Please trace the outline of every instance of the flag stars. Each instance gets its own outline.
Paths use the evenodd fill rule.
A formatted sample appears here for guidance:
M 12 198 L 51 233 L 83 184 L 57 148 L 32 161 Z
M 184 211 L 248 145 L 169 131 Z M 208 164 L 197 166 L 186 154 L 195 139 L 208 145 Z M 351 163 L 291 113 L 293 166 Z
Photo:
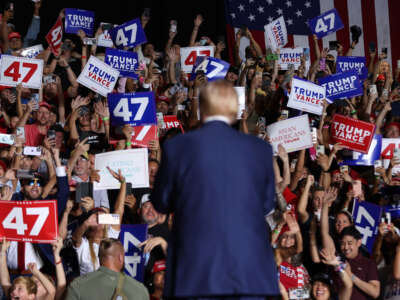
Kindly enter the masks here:
M 292 19 L 288 19 L 287 21 L 288 25 L 292 25 L 293 24 L 293 20 Z
M 280 9 L 276 9 L 278 10 L 276 11 L 278 15 L 282 15 L 283 12 L 282 9 L 278 8 Z
M 233 19 L 237 18 L 236 17 L 235 13 L 232 13 L 230 14 L 232 18 Z
M 287 7 L 291 7 L 292 6 L 292 2 L 290 1 L 286 1 L 286 3 L 285 3 Z
M 238 6 L 239 11 L 244 11 L 244 6 L 242 4 Z
M 272 0 L 266 0 L 266 2 L 270 5 L 274 4 L 273 3 Z
M 274 19 L 270 16 L 267 18 L 269 22 L 270 24 L 273 20 Z
M 255 16 L 251 14 L 250 13 L 249 17 L 248 17 L 250 21 L 255 21 Z
M 259 6 L 257 10 L 260 12 L 258 13 L 264 13 L 264 7 L 260 6 Z
M 302 12 L 299 10 L 297 10 L 296 13 L 297 17 L 301 17 L 302 16 Z
M 249 0 L 249 3 L 253 3 L 255 1 L 253 0 Z
M 305 3 L 305 7 L 310 8 L 311 6 L 311 2 L 307 1 Z

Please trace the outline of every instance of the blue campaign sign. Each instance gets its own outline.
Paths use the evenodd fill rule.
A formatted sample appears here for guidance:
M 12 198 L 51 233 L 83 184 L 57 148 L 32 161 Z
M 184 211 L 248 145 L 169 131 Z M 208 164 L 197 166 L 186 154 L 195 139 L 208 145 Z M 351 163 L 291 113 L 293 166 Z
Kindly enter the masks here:
M 192 72 L 190 76 L 190 80 L 194 80 L 196 76 L 195 76 L 197 72 L 202 71 L 206 76 L 209 82 L 225 78 L 226 74 L 229 70 L 230 64 L 222 60 L 212 57 L 198 56 L 194 65 L 193 66 Z
M 124 272 L 128 275 L 141 282 L 143 282 L 144 278 L 145 262 L 145 256 L 142 250 L 138 245 L 147 239 L 147 224 L 140 224 L 138 225 L 122 225 L 119 238 L 124 248 L 125 252 L 125 265 Z
M 108 94 L 108 103 L 111 116 L 111 124 L 114 126 L 121 126 L 127 124 L 134 126 L 157 124 L 156 115 L 156 110 L 154 96 L 153 92 L 138 92 L 136 93 L 124 93 L 114 94 L 112 93 Z
M 313 34 L 315 34 L 319 39 L 343 28 L 344 26 L 342 21 L 336 9 L 335 8 L 328 11 L 308 21 L 308 25 L 310 28 Z
M 110 33 L 112 40 L 114 44 L 117 48 L 132 47 L 145 43 L 147 40 L 145 33 L 143 29 L 139 18 L 132 20 L 112 29 Z
M 92 36 L 94 29 L 94 15 L 95 15 L 93 11 L 89 11 L 78 9 L 67 8 L 65 11 L 65 33 L 76 33 L 80 30 L 83 30 L 87 36 Z
M 120 72 L 120 76 L 130 77 L 134 78 L 138 78 L 138 76 L 135 72 L 138 66 L 138 54 L 135 52 L 125 51 L 111 48 L 107 48 L 105 54 L 105 63 L 109 65 Z
M 324 77 L 318 79 L 318 84 L 326 88 L 326 97 L 331 100 L 345 98 L 349 98 L 361 95 L 363 94 L 363 87 L 359 79 L 358 75 L 356 71 L 350 71 L 343 73 L 339 73 Z
M 353 159 L 351 160 L 345 160 L 339 164 L 342 165 L 354 165 L 373 166 L 375 161 L 380 159 L 382 144 L 382 135 L 378 134 L 375 134 L 371 143 L 369 150 L 367 154 L 364 154 L 359 152 L 353 151 Z
M 362 242 L 368 249 L 371 253 L 376 236 L 378 232 L 378 228 L 380 221 L 382 210 L 380 206 L 364 201 L 360 201 L 354 200 L 353 211 L 353 217 L 354 223 L 356 227 L 363 236 Z
M 384 206 L 384 212 L 386 213 L 390 213 L 391 217 L 392 220 L 400 218 L 400 205 L 394 204 L 392 205 L 390 205 Z
M 364 80 L 367 79 L 368 75 L 368 70 L 366 66 L 366 58 L 362 56 L 338 56 L 336 60 L 336 71 L 337 73 L 341 73 L 353 70 L 356 71 L 358 75 L 360 80 Z

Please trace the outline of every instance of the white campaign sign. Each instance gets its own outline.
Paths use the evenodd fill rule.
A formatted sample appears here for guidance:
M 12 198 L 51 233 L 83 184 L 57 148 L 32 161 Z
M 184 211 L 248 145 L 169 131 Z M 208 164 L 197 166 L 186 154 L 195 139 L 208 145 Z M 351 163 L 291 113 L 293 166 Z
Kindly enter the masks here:
M 237 119 L 241 119 L 242 113 L 243 109 L 244 111 L 246 107 L 245 102 L 245 87 L 234 87 L 238 95 L 238 108 Z
M 22 49 L 21 53 L 20 53 L 22 57 L 30 58 L 34 58 L 35 57 L 43 51 L 44 51 L 44 49 L 42 45 L 40 44 L 38 45 L 37 45 Z
M 91 56 L 85 67 L 79 76 L 77 80 L 79 83 L 100 94 L 106 98 L 107 94 L 112 92 L 117 80 L 120 72 L 116 70 L 94 56 Z
M 0 84 L 8 86 L 15 86 L 21 83 L 23 87 L 31 88 L 36 89 L 40 89 L 42 85 L 43 65 L 43 60 L 26 58 L 7 55 L 2 55 L 0 65 Z
M 325 88 L 308 81 L 300 79 L 292 78 L 291 91 L 287 105 L 289 107 L 308 112 L 319 115 L 321 115 L 323 110 L 323 99 L 325 99 Z
M 180 48 L 181 62 L 181 69 L 186 73 L 191 73 L 192 71 L 193 66 L 196 62 L 197 56 L 207 56 L 214 57 L 214 47 L 212 46 L 199 46 L 197 47 L 186 47 Z
M 289 64 L 293 64 L 295 68 L 295 70 L 299 70 L 298 69 L 301 64 L 301 60 L 300 59 L 302 55 L 303 57 L 304 52 L 303 48 L 298 47 L 296 48 L 281 48 L 280 51 L 278 63 L 282 70 L 288 70 Z M 310 66 L 310 55 L 308 55 L 308 58 L 305 63 L 306 70 L 308 70 Z
M 285 22 L 283 16 L 282 16 L 267 25 L 264 26 L 265 32 L 264 31 L 265 37 L 266 48 L 271 48 L 274 53 L 278 48 L 282 48 L 283 47 L 287 44 L 288 40 L 287 32 Z
M 267 127 L 267 133 L 270 139 L 270 142 L 273 148 L 273 151 L 276 155 L 278 145 L 281 144 L 285 148 L 288 153 L 312 147 L 312 139 L 308 115 L 306 114 L 301 116 L 287 119 L 282 121 L 277 122 L 272 124 Z
M 97 45 L 99 46 L 112 48 L 113 46 L 113 42 L 110 33 L 111 30 L 106 30 L 108 29 L 104 30 L 103 31 L 98 37 L 97 40 Z M 109 24 L 107 23 L 101 22 L 100 25 L 101 26 L 104 24 Z M 114 27 L 118 26 L 114 24 L 113 27 Z
M 120 189 L 120 183 L 111 175 L 107 169 L 108 166 L 117 173 L 119 168 L 122 174 L 126 179 L 126 181 L 132 183 L 132 188 L 140 188 L 149 187 L 148 157 L 148 153 L 147 148 L 142 148 L 138 149 L 134 149 L 122 150 L 96 154 L 95 159 L 95 168 L 100 171 L 100 183 L 94 182 L 94 190 L 113 189 Z

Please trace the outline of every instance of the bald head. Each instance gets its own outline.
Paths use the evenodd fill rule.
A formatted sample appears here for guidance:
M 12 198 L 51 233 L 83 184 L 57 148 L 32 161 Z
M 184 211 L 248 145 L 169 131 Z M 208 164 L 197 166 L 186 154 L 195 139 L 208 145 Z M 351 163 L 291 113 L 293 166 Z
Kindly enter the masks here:
M 200 95 L 200 109 L 203 121 L 207 117 L 218 115 L 222 115 L 229 118 L 232 124 L 236 118 L 238 107 L 238 96 L 235 90 L 230 83 L 224 80 L 209 83 L 201 90 Z
M 100 265 L 107 267 L 118 272 L 121 270 L 124 264 L 124 247 L 118 239 L 110 238 L 106 238 L 101 241 L 99 249 L 99 257 Z

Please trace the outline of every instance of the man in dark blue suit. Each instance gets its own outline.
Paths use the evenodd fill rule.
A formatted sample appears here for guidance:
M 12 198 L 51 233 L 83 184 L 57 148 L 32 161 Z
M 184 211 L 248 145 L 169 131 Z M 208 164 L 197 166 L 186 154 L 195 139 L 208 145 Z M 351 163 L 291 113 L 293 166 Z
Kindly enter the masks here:
M 213 298 L 217 297 L 238 298 L 262 298 L 279 294 L 277 271 L 271 246 L 265 217 L 275 206 L 275 188 L 271 146 L 262 140 L 233 130 L 230 125 L 236 119 L 237 109 L 237 94 L 228 82 L 218 81 L 209 84 L 203 88 L 200 94 L 201 119 L 204 124 L 201 129 L 173 138 L 165 143 L 160 168 L 156 178 L 152 199 L 155 208 L 162 213 L 174 213 L 174 223 L 168 246 L 167 268 L 164 298 Z

